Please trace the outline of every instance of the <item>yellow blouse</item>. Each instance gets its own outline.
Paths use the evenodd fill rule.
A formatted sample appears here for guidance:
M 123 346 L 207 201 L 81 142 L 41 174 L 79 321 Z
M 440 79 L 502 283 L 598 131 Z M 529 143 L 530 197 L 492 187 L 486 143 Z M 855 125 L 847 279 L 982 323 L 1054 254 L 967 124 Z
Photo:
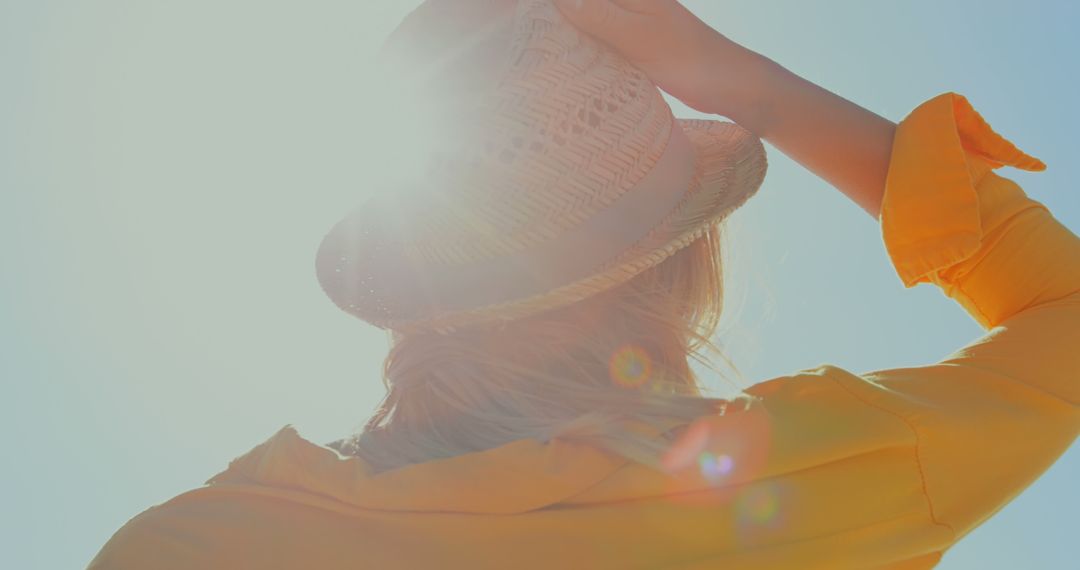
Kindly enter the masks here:
M 989 331 L 939 363 L 857 375 L 829 364 L 762 382 L 749 391 L 761 399 L 742 412 L 704 418 L 692 425 L 669 458 L 679 470 L 669 475 L 582 444 L 523 440 L 485 451 L 369 475 L 362 461 L 306 440 L 288 425 L 199 487 L 145 511 L 120 528 L 90 564 L 92 570 L 178 569 L 539 568 L 933 568 L 945 550 L 1020 493 L 1070 447 L 1080 428 L 1080 240 L 1013 182 L 992 172 L 1003 165 L 1038 171 L 1046 167 L 995 132 L 960 94 L 946 93 L 924 102 L 898 125 L 880 223 L 886 249 L 905 286 L 933 282 Z

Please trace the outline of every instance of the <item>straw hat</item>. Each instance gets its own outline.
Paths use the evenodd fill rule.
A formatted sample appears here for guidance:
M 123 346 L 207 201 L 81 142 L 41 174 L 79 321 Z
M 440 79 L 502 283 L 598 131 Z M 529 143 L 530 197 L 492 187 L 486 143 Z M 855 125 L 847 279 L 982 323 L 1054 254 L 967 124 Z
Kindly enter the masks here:
M 373 191 L 374 196 L 337 223 L 321 242 L 316 259 L 317 276 L 324 291 L 341 309 L 377 326 L 400 331 L 444 331 L 520 318 L 573 303 L 615 286 L 657 264 L 696 239 L 752 196 L 763 182 L 768 163 L 760 140 L 736 124 L 722 121 L 677 119 L 650 79 L 613 50 L 569 24 L 550 0 L 429 0 L 408 16 L 387 42 L 382 57 L 433 105 L 426 111 L 432 128 L 423 141 L 432 151 L 417 157 L 414 183 Z M 408 109 L 386 109 L 387 113 L 412 112 Z

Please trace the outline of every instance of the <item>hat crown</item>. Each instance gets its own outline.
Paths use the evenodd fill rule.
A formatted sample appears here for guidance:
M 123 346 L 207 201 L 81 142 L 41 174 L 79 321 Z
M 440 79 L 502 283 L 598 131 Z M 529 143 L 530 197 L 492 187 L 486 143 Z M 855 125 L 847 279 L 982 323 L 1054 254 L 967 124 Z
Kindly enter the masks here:
M 381 196 L 399 214 L 405 214 L 410 224 L 392 239 L 403 245 L 408 255 L 425 263 L 456 263 L 516 253 L 550 239 L 582 223 L 615 200 L 649 172 L 663 150 L 674 122 L 669 106 L 646 75 L 605 46 L 568 24 L 550 0 L 476 0 L 450 2 L 443 0 L 413 14 L 388 41 L 387 57 L 397 66 L 413 61 L 410 85 L 430 95 L 428 116 L 437 117 L 427 132 L 430 155 L 422 158 L 422 180 Z

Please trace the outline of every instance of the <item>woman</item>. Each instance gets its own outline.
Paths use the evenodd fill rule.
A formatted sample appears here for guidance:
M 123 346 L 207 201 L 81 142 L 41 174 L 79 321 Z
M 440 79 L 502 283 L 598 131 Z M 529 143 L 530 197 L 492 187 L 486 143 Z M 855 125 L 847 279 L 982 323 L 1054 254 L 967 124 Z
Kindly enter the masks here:
M 1041 171 L 1045 166 L 994 132 L 962 96 L 947 92 L 920 105 L 897 125 L 830 93 L 710 29 L 675 0 L 555 0 L 487 0 L 425 3 L 390 44 L 505 72 L 490 113 L 542 109 L 580 114 L 580 129 L 551 133 L 560 123 L 501 122 L 509 138 L 478 155 L 479 180 L 573 180 L 582 172 L 580 195 L 567 183 L 548 194 L 452 194 L 458 200 L 487 198 L 468 208 L 446 198 L 454 178 L 415 205 L 388 199 L 344 220 L 320 249 L 320 281 L 341 308 L 396 333 L 386 368 L 387 398 L 362 433 L 327 446 L 313 444 L 287 426 L 202 486 L 143 512 L 118 531 L 90 565 L 93 569 L 535 567 L 576 568 L 932 568 L 948 548 L 1018 494 L 1068 449 L 1080 428 L 1080 240 L 1014 183 L 992 172 L 1002 166 Z M 757 384 L 732 403 L 701 396 L 687 360 L 704 350 L 721 308 L 719 228 L 724 217 L 755 192 L 765 169 L 760 147 L 749 133 L 765 139 L 881 220 L 884 242 L 903 284 L 936 283 L 989 332 L 939 363 L 856 375 L 829 364 Z M 594 159 L 563 150 L 588 140 L 624 142 L 649 131 L 669 138 L 638 139 L 641 156 L 624 162 L 637 177 L 600 168 Z M 611 86 L 639 85 L 643 77 L 617 61 L 630 62 L 655 84 L 699 111 L 732 117 L 739 125 L 686 121 L 673 124 L 651 93 Z M 571 249 L 518 246 L 540 222 L 509 206 L 553 202 L 563 214 L 538 243 L 562 243 Z M 425 248 L 451 256 L 498 249 L 481 261 L 431 263 Z M 414 220 L 438 220 L 445 210 L 471 226 L 400 228 Z M 474 232 L 471 245 L 453 254 L 454 232 Z M 581 215 L 583 196 L 606 196 L 603 206 Z M 619 208 L 668 199 L 663 210 Z M 554 76 L 562 64 L 579 66 L 580 74 Z M 503 227 L 508 211 L 521 216 L 524 225 Z M 463 135 L 452 146 L 468 149 L 478 141 Z M 696 160 L 680 163 L 679 150 L 693 149 Z M 607 259 L 582 274 L 581 260 Z M 483 75 L 451 74 L 485 86 Z M 639 125 L 620 106 L 641 110 Z M 595 122 L 582 102 L 598 102 Z M 536 142 L 535 161 L 520 158 Z M 565 172 L 542 161 L 565 160 Z M 543 145 L 527 138 L 543 129 Z

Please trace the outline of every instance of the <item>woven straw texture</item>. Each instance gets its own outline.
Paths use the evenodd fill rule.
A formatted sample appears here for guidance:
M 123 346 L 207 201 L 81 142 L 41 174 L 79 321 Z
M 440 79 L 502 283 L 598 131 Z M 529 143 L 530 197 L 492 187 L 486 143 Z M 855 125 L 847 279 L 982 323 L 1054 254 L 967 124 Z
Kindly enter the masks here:
M 744 203 L 762 184 L 767 168 L 764 147 L 751 133 L 731 122 L 677 119 L 648 77 L 606 46 L 576 31 L 548 0 L 481 0 L 450 2 L 430 0 L 407 18 L 388 42 L 387 56 L 409 63 L 443 117 L 431 134 L 436 152 L 418 159 L 425 183 L 380 194 L 339 222 L 321 243 L 316 265 L 321 287 L 340 308 L 376 326 L 403 331 L 444 331 L 524 317 L 575 302 L 622 283 L 673 254 Z

